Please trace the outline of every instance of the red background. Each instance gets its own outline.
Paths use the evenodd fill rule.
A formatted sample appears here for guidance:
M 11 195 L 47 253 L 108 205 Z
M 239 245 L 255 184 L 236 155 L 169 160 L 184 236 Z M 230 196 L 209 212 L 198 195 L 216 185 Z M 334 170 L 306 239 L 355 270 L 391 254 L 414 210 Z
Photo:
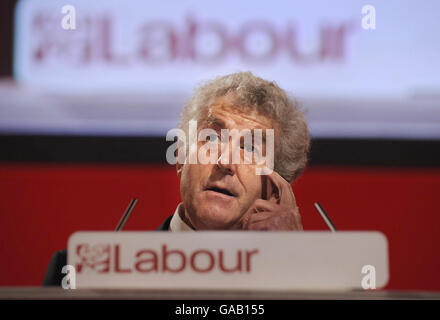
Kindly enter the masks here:
M 124 230 L 152 230 L 157 228 L 165 218 L 172 214 L 180 199 L 178 180 L 173 167 L 166 165 L 79 165 L 1 164 L 0 169 L 0 286 L 41 285 L 46 267 L 54 251 L 65 248 L 70 234 L 79 230 L 113 230 L 132 197 L 139 197 L 139 202 Z M 328 230 L 313 206 L 313 201 L 320 201 L 339 230 L 379 230 L 387 236 L 389 243 L 390 265 L 390 281 L 385 289 L 400 290 L 440 290 L 440 259 L 438 247 L 440 243 L 440 217 L 436 201 L 440 195 L 440 169 L 412 169 L 357 167 L 310 167 L 293 187 L 302 215 L 305 230 Z

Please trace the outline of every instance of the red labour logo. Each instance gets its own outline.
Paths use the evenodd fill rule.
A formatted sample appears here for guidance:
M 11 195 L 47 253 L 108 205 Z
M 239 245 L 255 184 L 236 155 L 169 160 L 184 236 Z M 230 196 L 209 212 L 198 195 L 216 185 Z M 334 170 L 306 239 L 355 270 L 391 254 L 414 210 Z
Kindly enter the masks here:
M 241 62 L 257 64 L 272 63 L 281 56 L 285 56 L 293 62 L 303 65 L 318 64 L 326 61 L 339 62 L 344 61 L 347 48 L 346 44 L 349 33 L 356 29 L 355 20 L 351 19 L 334 24 L 323 23 L 316 27 L 314 47 L 305 50 L 300 40 L 302 28 L 289 20 L 280 26 L 274 17 L 270 20 L 253 19 L 240 21 L 237 27 L 233 28 L 230 21 L 215 20 L 198 18 L 191 14 L 184 15 L 182 21 L 155 19 L 139 22 L 139 26 L 134 30 L 122 30 L 123 35 L 133 33 L 128 44 L 124 44 L 125 49 L 121 50 L 121 43 L 116 36 L 118 24 L 115 17 L 107 15 L 98 15 L 90 14 L 78 20 L 78 25 L 85 26 L 72 33 L 66 33 L 59 25 L 59 18 L 43 11 L 34 13 L 32 20 L 32 36 L 33 58 L 35 62 L 40 63 L 47 59 L 59 59 L 65 63 L 69 61 L 84 65 L 98 61 L 120 65 L 130 65 L 136 63 L 156 65 L 182 61 L 205 65 L 213 65 L 228 62 L 232 55 L 238 56 Z
M 225 249 L 221 248 L 217 249 L 198 249 L 186 251 L 176 248 L 169 248 L 168 244 L 163 244 L 156 249 L 148 248 L 137 250 L 134 254 L 131 259 L 126 255 L 124 261 L 122 258 L 122 247 L 118 244 L 113 245 L 107 244 L 78 244 L 76 247 L 76 255 L 81 261 L 75 265 L 77 273 L 81 273 L 85 267 L 98 273 L 102 274 L 115 273 L 115 274 L 136 272 L 143 273 L 179 273 L 187 271 L 198 273 L 206 273 L 214 271 L 225 273 L 251 273 L 252 257 L 258 255 L 259 249 L 245 249 L 231 250 L 227 254 Z

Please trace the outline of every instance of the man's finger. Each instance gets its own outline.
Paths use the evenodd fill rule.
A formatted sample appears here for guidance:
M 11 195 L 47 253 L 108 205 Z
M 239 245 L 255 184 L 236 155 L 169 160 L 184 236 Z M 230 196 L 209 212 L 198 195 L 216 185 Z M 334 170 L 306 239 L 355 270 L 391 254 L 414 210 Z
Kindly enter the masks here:
M 244 215 L 241 220 L 241 228 L 246 230 L 248 226 L 250 221 L 253 216 L 259 215 L 265 212 L 276 211 L 279 209 L 279 205 L 269 200 L 257 199 L 253 203 L 248 210 Z
M 278 209 L 279 207 L 279 205 L 275 203 L 268 200 L 258 199 L 252 204 L 251 209 L 257 209 L 257 212 L 266 211 L 274 211 Z M 254 213 L 254 211 L 251 212 Z
M 275 185 L 278 190 L 279 194 L 279 203 L 289 205 L 296 206 L 296 201 L 290 184 L 275 171 L 273 171 L 269 176 L 268 174 L 268 179 Z
M 259 214 L 253 216 L 247 227 L 248 230 L 276 230 L 280 231 L 283 230 L 302 231 L 302 225 L 297 225 L 295 219 L 293 216 L 281 218 L 280 216 L 272 214 L 272 216 L 268 211 L 266 219 L 256 219 Z
M 261 230 L 303 230 L 301 218 L 298 208 L 296 208 L 292 211 L 281 205 L 259 199 L 253 204 L 250 211 L 255 212 L 254 210 L 260 210 L 256 213 L 251 213 L 248 215 L 244 229 L 256 230 L 257 228 L 255 224 L 265 227 Z
M 260 212 L 257 214 L 252 215 L 249 217 L 248 224 L 250 224 L 255 223 L 260 221 L 267 220 L 277 214 L 271 211 L 262 211 L 264 212 Z

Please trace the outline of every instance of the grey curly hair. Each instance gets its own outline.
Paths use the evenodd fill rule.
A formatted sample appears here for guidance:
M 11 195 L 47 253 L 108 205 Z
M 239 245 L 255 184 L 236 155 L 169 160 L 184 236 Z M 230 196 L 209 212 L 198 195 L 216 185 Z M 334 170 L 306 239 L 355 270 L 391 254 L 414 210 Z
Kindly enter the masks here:
M 189 120 L 196 120 L 201 121 L 206 114 L 209 107 L 216 98 L 232 94 L 237 108 L 241 108 L 245 112 L 254 111 L 272 120 L 277 124 L 278 133 L 275 137 L 275 149 L 274 170 L 289 182 L 295 181 L 305 169 L 310 147 L 310 138 L 306 121 L 295 99 L 290 99 L 284 91 L 274 83 L 255 76 L 250 72 L 240 72 L 220 77 L 206 83 L 198 88 L 193 96 L 185 106 L 180 119 L 179 128 L 187 133 Z

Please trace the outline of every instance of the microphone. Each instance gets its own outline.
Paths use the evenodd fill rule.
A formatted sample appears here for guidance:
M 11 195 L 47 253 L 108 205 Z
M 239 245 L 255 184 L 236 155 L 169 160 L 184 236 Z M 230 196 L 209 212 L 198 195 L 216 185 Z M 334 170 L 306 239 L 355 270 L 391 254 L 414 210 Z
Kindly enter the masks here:
M 115 231 L 121 231 L 128 220 L 138 200 L 135 198 L 133 198 L 130 202 L 125 212 L 121 218 L 117 226 Z
M 320 214 L 323 219 L 332 232 L 338 231 L 337 230 L 335 226 L 330 219 L 322 207 L 318 202 L 316 202 L 314 203 L 315 207 Z

